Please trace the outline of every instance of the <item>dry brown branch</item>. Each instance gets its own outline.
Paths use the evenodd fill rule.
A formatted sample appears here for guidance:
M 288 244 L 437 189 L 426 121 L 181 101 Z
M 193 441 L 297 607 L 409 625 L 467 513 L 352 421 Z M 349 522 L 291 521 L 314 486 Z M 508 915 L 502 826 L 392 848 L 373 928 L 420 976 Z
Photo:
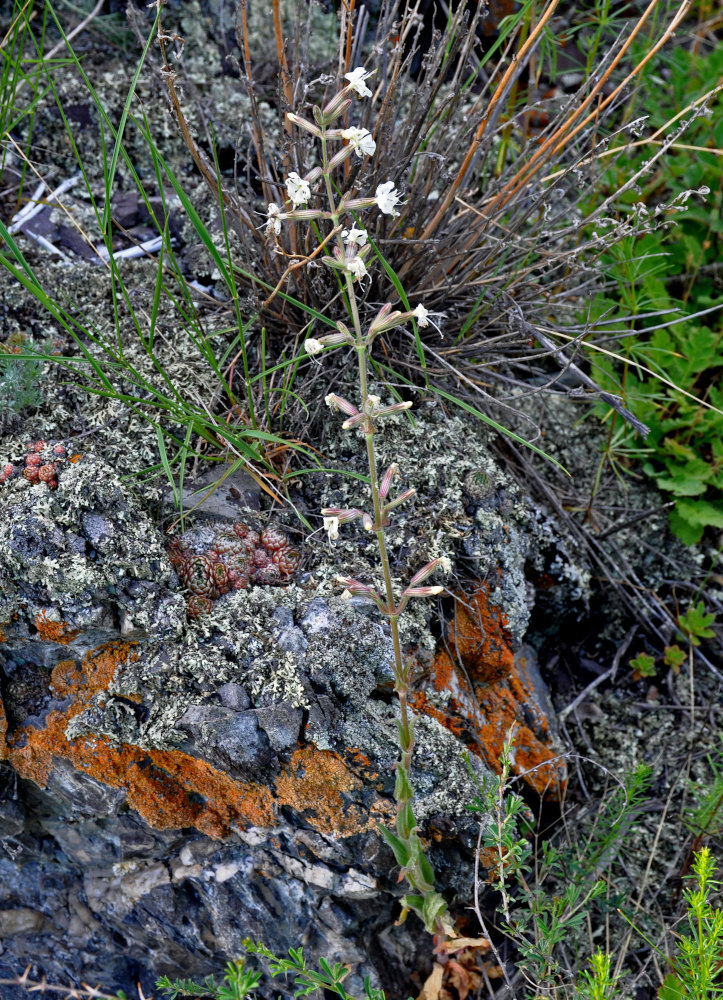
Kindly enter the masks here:
M 278 64 L 280 69 L 282 89 L 288 109 L 293 108 L 293 87 L 286 55 L 281 18 L 280 0 L 274 0 L 272 5 L 274 32 Z M 285 119 L 285 127 L 287 134 L 291 136 L 291 125 Z
M 659 0 L 651 0 L 650 4 L 639 18 L 632 31 L 604 71 L 595 82 L 590 92 L 580 105 L 552 136 L 547 139 L 508 184 L 485 205 L 486 212 L 490 214 L 503 208 L 532 178 L 546 163 L 557 158 L 560 153 L 581 130 L 598 116 L 615 98 L 624 86 L 637 76 L 648 61 L 671 36 L 689 9 L 693 0 L 685 0 L 664 33 L 643 60 L 632 69 L 623 82 L 601 101 L 596 109 L 574 128 L 571 128 L 596 97 L 600 95 L 605 84 L 632 44 L 649 16 L 659 4 Z
M 165 34 L 159 16 L 158 35 L 157 35 L 163 63 L 162 74 L 165 81 L 173 112 L 185 143 L 196 166 L 217 199 L 220 194 L 229 213 L 231 224 L 236 228 L 239 221 L 252 231 L 256 229 L 254 222 L 237 197 L 226 189 L 205 155 L 195 142 L 181 106 L 175 86 L 175 72 L 169 64 L 167 42 L 184 42 L 177 34 Z
M 342 227 L 339 225 L 332 229 L 326 237 L 319 244 L 313 252 L 288 265 L 274 289 L 264 302 L 261 308 L 265 310 L 278 293 L 285 280 L 291 272 L 307 264 L 318 256 L 331 239 L 341 231 Z
M 241 20 L 241 28 L 240 39 L 248 95 L 251 105 L 251 126 L 258 167 L 262 180 L 264 199 L 267 203 L 275 200 L 265 176 L 264 166 L 266 162 L 262 128 L 259 121 L 255 93 L 249 42 L 247 18 L 247 6 L 248 0 L 241 0 L 240 4 Z
M 488 126 L 498 105 L 504 97 L 512 80 L 517 78 L 524 67 L 533 48 L 560 0 L 552 0 L 526 41 L 510 63 L 488 104 L 487 110 L 480 123 L 454 180 L 448 189 L 436 213 L 421 235 L 421 239 L 428 239 L 434 232 L 444 217 L 466 175 L 467 171 L 479 148 Z

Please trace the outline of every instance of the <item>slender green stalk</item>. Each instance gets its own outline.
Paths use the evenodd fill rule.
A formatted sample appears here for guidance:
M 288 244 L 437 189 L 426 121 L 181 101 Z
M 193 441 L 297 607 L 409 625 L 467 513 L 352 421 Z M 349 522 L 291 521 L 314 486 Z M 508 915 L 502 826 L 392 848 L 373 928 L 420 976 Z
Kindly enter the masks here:
M 372 505 L 371 514 L 358 509 L 328 509 L 321 511 L 331 540 L 337 536 L 339 524 L 361 517 L 365 528 L 376 535 L 383 583 L 382 593 L 351 578 L 342 577 L 347 596 L 362 594 L 375 602 L 380 613 L 389 621 L 393 646 L 392 670 L 399 706 L 398 731 L 400 751 L 395 786 L 397 812 L 396 831 L 381 830 L 413 892 L 403 898 L 403 920 L 409 910 L 417 911 L 429 931 L 442 936 L 454 931 L 445 901 L 434 889 L 434 872 L 422 849 L 412 805 L 411 769 L 414 745 L 414 726 L 408 698 L 410 682 L 399 631 L 399 619 L 410 598 L 432 596 L 445 588 L 419 586 L 445 559 L 435 559 L 420 570 L 396 598 L 385 531 L 389 523 L 389 512 L 415 492 L 409 489 L 391 502 L 387 497 L 398 467 L 395 462 L 380 478 L 374 440 L 379 419 L 408 409 L 412 403 L 399 401 L 390 406 L 383 406 L 379 397 L 369 391 L 370 350 L 377 334 L 413 320 L 425 326 L 427 313 L 422 305 L 411 311 L 402 290 L 400 297 L 407 311 L 394 311 L 388 302 L 365 331 L 354 286 L 367 275 L 364 258 L 371 248 L 364 230 L 356 228 L 358 210 L 376 206 L 383 212 L 394 215 L 398 196 L 391 181 L 378 187 L 375 198 L 350 198 L 345 194 L 336 195 L 331 173 L 355 152 L 360 156 L 373 152 L 374 142 L 367 129 L 330 127 L 350 106 L 352 92 L 366 97 L 365 72 L 359 68 L 346 76 L 351 81 L 324 109 L 314 108 L 315 124 L 290 113 L 290 122 L 314 134 L 321 146 L 321 168 L 314 168 L 303 178 L 293 171 L 285 182 L 292 208 L 289 212 L 272 203 L 268 208 L 268 231 L 280 234 L 282 220 L 309 221 L 322 249 L 326 246 L 316 221 L 329 220 L 337 242 L 332 253 L 320 259 L 337 272 L 351 324 L 336 323 L 337 333 L 305 340 L 306 354 L 319 354 L 327 346 L 345 345 L 356 351 L 359 388 L 359 407 L 331 393 L 326 402 L 349 417 L 343 429 L 359 429 L 364 435 Z M 322 179 L 328 209 L 318 210 L 303 207 L 312 199 L 311 184 Z M 330 158 L 329 143 L 343 139 L 350 143 Z M 341 229 L 348 218 L 349 230 Z

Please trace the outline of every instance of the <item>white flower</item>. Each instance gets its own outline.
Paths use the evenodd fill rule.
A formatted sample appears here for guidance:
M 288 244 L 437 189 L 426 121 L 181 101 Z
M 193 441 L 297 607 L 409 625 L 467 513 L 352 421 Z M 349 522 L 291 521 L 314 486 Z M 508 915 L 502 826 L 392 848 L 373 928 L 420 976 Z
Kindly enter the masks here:
M 361 247 L 365 246 L 367 242 L 367 231 L 353 227 L 350 230 L 344 229 L 342 232 L 342 237 L 348 247 L 351 244 Z
M 293 171 L 289 175 L 286 181 L 287 194 L 295 206 L 307 203 L 310 199 L 311 195 L 310 187 L 307 181 L 301 178 L 297 172 Z
M 445 573 L 451 573 L 452 569 L 452 564 L 450 558 L 445 556 L 439 557 L 438 564 L 439 568 Z
M 307 338 L 304 343 L 305 350 L 307 355 L 312 356 L 317 354 L 324 350 L 324 345 L 319 340 L 312 338 Z
M 273 230 L 276 235 L 280 234 L 281 230 L 281 221 L 287 218 L 286 213 L 281 212 L 279 207 L 275 202 L 270 202 L 267 208 L 267 217 L 266 230 L 267 236 Z
M 427 319 L 429 312 L 421 303 L 413 310 L 413 314 L 417 321 L 419 326 L 423 328 L 427 327 L 429 324 L 429 320 Z
M 363 67 L 358 67 L 349 73 L 345 74 L 345 78 L 348 82 L 349 88 L 355 92 L 360 97 L 372 96 L 372 92 L 366 85 L 364 81 L 372 75 L 371 72 L 366 71 Z
M 329 541 L 338 539 L 339 535 L 339 521 L 338 517 L 323 517 L 323 530 L 327 531 Z
M 350 127 L 341 131 L 341 136 L 350 142 L 359 159 L 364 155 L 373 155 L 376 149 L 376 144 L 369 131 L 364 128 Z
M 362 258 L 357 255 L 346 262 L 347 270 L 358 279 L 366 277 L 368 273 L 364 262 Z
M 400 214 L 395 210 L 397 203 L 401 200 L 401 196 L 395 189 L 394 183 L 390 181 L 380 185 L 376 188 L 375 201 L 382 213 L 391 215 L 396 217 Z

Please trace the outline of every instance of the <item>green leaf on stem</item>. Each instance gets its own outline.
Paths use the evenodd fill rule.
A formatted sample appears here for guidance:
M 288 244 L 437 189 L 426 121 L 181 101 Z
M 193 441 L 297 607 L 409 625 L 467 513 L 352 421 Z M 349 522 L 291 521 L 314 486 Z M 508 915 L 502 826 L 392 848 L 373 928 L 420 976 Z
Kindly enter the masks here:
M 395 856 L 397 863 L 402 867 L 406 866 L 409 860 L 409 853 L 403 841 L 388 829 L 381 824 L 378 829 L 385 842 L 390 846 Z

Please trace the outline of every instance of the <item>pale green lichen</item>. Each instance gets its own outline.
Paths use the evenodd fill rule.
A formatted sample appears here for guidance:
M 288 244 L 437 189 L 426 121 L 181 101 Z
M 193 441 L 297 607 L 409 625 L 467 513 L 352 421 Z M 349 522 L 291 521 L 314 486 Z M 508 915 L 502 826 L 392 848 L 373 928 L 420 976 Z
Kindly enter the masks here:
M 127 606 L 136 626 L 151 628 L 157 608 L 127 588 L 130 581 L 147 581 L 157 588 L 170 585 L 171 571 L 160 534 L 142 508 L 105 463 L 87 458 L 63 469 L 58 489 L 50 492 L 43 484 L 31 485 L 20 477 L 10 480 L 0 491 L 0 550 L 3 554 L 3 572 L 0 593 L 5 601 L 12 601 L 20 593 L 36 603 L 25 612 L 33 616 L 49 607 L 67 611 L 65 619 L 82 623 L 84 614 L 96 605 L 100 595 L 112 594 L 122 581 L 125 591 L 120 600 Z

